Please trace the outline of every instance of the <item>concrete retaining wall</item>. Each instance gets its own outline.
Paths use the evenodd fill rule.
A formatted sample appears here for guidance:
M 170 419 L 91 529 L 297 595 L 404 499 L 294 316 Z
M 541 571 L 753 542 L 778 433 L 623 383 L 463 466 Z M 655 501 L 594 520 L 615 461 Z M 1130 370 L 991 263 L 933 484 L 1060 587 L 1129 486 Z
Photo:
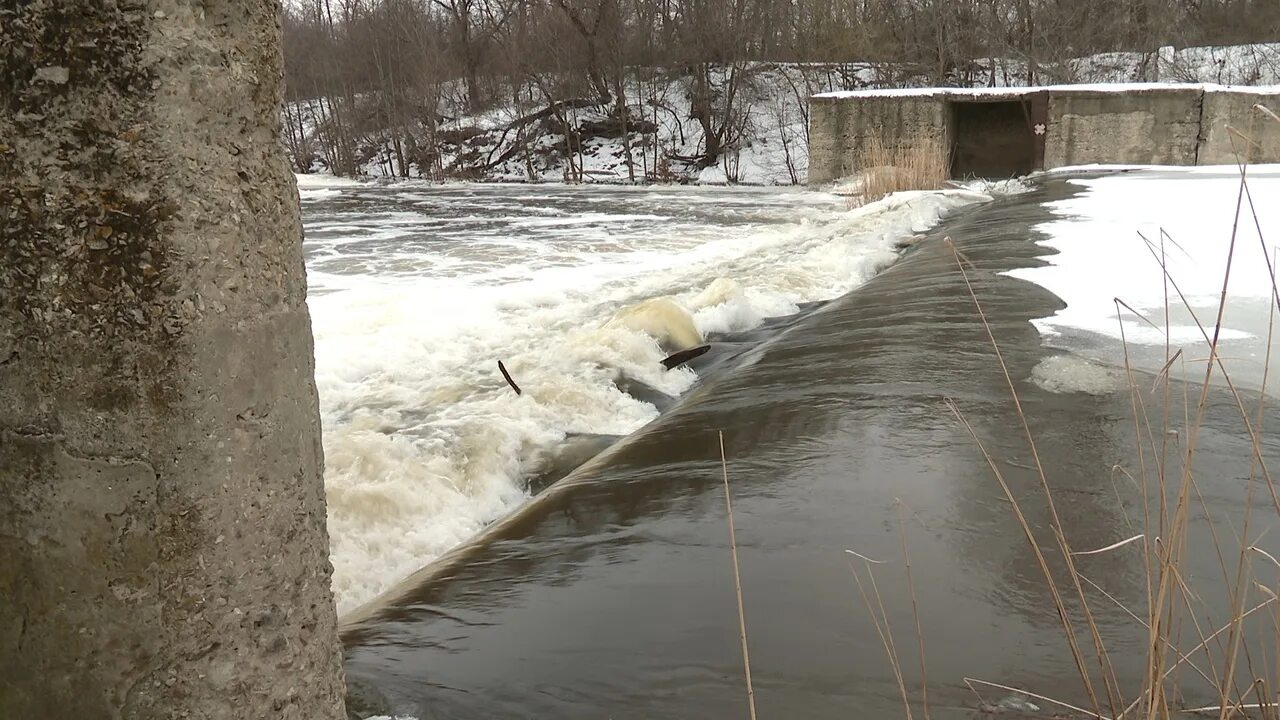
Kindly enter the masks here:
M 1237 150 L 1251 163 L 1280 162 L 1280 123 L 1254 109 L 1260 103 L 1280 113 L 1280 89 L 1243 89 L 1201 85 L 1156 84 L 1119 86 L 1056 86 L 1033 88 L 956 89 L 924 89 L 901 91 L 869 91 L 820 95 L 811 98 L 809 183 L 819 184 L 857 173 L 866 143 L 873 137 L 892 147 L 938 142 L 947 154 L 956 146 L 957 131 L 954 108 L 957 103 L 1021 101 L 1041 114 L 1030 119 L 1043 145 L 1042 169 L 1085 164 L 1151 164 L 1180 166 L 1235 163 Z M 1002 148 L 999 138 L 969 138 L 967 147 Z M 1229 126 L 1250 137 L 1248 143 L 1228 130 Z
M 5 12 L 5 105 L 0 124 L 0 720 L 339 720 L 346 718 L 327 536 L 322 453 L 297 191 L 279 139 L 282 83 L 280 2 L 264 0 L 199 4 L 176 0 L 8 3 Z
M 1186 90 L 1153 90 L 1126 92 L 1049 92 L 1044 164 L 1046 168 L 1100 163 L 1179 165 L 1196 165 L 1203 90 L 1190 85 Z
M 856 172 L 861 166 L 860 158 L 862 150 L 871 138 L 878 138 L 887 147 L 913 147 L 926 143 L 937 143 L 940 150 L 950 145 L 950 115 L 945 104 L 931 98 L 874 97 L 858 102 L 816 97 L 811 100 L 809 183 L 827 182 Z
M 1280 123 L 1253 108 L 1260 103 L 1280 115 L 1280 93 L 1223 92 L 1209 91 L 1204 94 L 1201 128 L 1202 139 L 1198 159 L 1200 165 L 1237 163 L 1237 152 L 1250 163 L 1280 162 Z M 1245 135 L 1248 141 L 1231 133 L 1228 126 Z

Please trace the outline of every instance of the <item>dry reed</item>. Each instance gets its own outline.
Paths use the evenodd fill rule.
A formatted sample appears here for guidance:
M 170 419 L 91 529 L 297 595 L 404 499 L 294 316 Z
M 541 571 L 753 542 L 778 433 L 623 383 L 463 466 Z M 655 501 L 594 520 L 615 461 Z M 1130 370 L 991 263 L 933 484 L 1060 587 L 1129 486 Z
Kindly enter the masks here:
M 756 711 L 750 664 L 745 618 L 745 612 L 741 584 L 736 535 L 728 477 L 726 456 L 724 448 L 723 431 L 718 433 L 724 488 L 730 538 L 736 596 L 738 609 L 741 648 L 742 652 L 750 718 L 756 720 Z
M 947 154 L 941 143 L 934 141 L 922 141 L 908 146 L 887 144 L 877 137 L 872 137 L 862 147 L 856 160 L 861 170 L 857 194 L 852 197 L 850 204 L 855 207 L 878 200 L 888 195 L 899 191 L 940 189 L 948 183 L 949 171 Z

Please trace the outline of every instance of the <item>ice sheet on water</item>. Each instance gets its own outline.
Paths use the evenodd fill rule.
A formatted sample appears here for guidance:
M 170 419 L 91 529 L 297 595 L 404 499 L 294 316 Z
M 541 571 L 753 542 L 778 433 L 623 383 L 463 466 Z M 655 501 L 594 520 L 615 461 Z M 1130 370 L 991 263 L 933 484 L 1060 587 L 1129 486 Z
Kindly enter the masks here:
M 313 174 L 295 174 L 300 200 L 304 203 L 311 203 L 340 196 L 343 188 L 358 187 L 363 184 L 359 181 L 326 173 L 317 173 Z
M 976 192 L 993 195 L 1004 196 L 1017 195 L 1029 192 L 1033 186 L 1026 178 L 1012 178 L 992 180 L 979 178 L 965 182 L 962 186 L 966 189 Z
M 1272 199 L 1280 196 L 1280 164 L 1248 167 L 1248 194 L 1243 193 L 1239 169 L 1234 166 L 1183 168 L 1150 168 L 1068 181 L 1084 189 L 1078 195 L 1050 204 L 1056 218 L 1035 228 L 1044 235 L 1046 266 L 1014 270 L 1007 274 L 1040 284 L 1063 300 L 1067 307 L 1034 323 L 1042 333 L 1070 346 L 1080 338 L 1105 339 L 1114 357 L 1122 339 L 1131 346 L 1150 346 L 1151 365 L 1162 366 L 1164 344 L 1187 349 L 1187 358 L 1203 357 L 1207 351 L 1206 333 L 1212 335 L 1229 260 L 1232 256 L 1225 314 L 1219 336 L 1228 367 L 1258 381 L 1266 351 L 1273 287 L 1269 256 L 1280 239 L 1280 207 Z M 1251 196 L 1257 222 L 1249 209 Z M 1167 283 L 1161 258 L 1171 280 Z
M 1124 378 L 1118 371 L 1106 366 L 1075 355 L 1066 354 L 1049 356 L 1042 360 L 1032 369 L 1031 378 L 1036 385 L 1049 392 L 1058 393 L 1068 393 L 1077 392 L 1095 395 L 1107 395 L 1121 390 L 1124 386 Z

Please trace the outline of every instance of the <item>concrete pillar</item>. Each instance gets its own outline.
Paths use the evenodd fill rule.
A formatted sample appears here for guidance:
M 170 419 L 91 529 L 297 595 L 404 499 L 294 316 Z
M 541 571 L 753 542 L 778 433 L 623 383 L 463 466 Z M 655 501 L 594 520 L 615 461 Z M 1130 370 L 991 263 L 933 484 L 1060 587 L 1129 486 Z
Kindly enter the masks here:
M 277 138 L 281 79 L 279 5 L 271 0 L 32 0 L 0 5 L 0 373 L 0 718 L 170 720 L 174 718 L 335 720 L 343 716 L 340 656 L 330 584 L 318 413 L 296 191 Z

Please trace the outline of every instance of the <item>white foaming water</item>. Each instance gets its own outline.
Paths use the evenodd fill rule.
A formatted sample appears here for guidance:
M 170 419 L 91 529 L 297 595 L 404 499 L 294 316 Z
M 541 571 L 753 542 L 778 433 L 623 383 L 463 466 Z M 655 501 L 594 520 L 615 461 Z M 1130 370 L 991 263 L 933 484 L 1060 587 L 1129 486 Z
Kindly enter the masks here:
M 340 613 L 370 599 L 528 499 L 525 478 L 571 433 L 627 434 L 656 417 L 656 408 L 619 391 L 614 383 L 620 372 L 669 394 L 681 394 L 697 380 L 691 369 L 663 370 L 658 336 L 680 346 L 695 336 L 685 324 L 691 316 L 696 334 L 750 329 L 768 317 L 795 313 L 800 303 L 833 298 L 859 285 L 893 260 L 896 240 L 932 226 L 948 211 L 990 198 L 975 192 L 904 193 L 850 212 L 835 195 L 797 190 L 708 188 L 322 184 L 313 179 L 302 196 L 322 415 L 335 591 Z M 525 393 L 516 396 L 496 369 L 501 359 Z

